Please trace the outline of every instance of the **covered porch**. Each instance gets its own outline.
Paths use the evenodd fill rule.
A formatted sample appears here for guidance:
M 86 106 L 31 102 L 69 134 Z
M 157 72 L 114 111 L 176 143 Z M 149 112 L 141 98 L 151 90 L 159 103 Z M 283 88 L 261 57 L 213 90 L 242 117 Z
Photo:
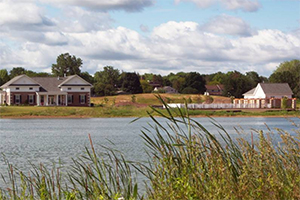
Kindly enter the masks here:
M 0 91 L 0 105 L 3 104 L 7 103 L 6 102 L 6 93 L 4 91 Z
M 67 106 L 68 104 L 68 96 L 67 92 L 39 92 L 35 93 L 37 94 L 36 98 L 37 106 Z

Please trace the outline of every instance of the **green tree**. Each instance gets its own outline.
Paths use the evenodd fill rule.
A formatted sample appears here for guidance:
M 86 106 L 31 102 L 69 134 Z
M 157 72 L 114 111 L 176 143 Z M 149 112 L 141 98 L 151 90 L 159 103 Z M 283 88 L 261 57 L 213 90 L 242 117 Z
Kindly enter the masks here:
M 117 90 L 117 89 L 120 85 L 119 81 L 120 77 L 120 73 L 118 69 L 115 69 L 111 66 L 105 66 L 103 69 L 103 71 L 99 71 L 94 74 L 94 81 L 97 85 L 98 89 L 96 90 L 95 88 L 95 93 L 98 95 L 114 95 Z M 100 86 L 104 88 L 101 89 L 99 88 Z M 98 91 L 99 93 L 96 92 Z
M 206 84 L 210 85 L 223 84 L 223 83 L 226 78 L 226 74 L 225 74 L 222 72 L 216 72 L 218 73 L 208 74 L 210 75 L 205 75 Z
M 1 69 L 0 72 L 0 86 L 1 86 L 10 80 L 10 78 L 6 69 Z
M 249 79 L 244 75 L 237 71 L 231 71 L 226 74 L 226 77 L 224 81 L 224 88 L 223 95 L 226 96 L 233 96 L 237 98 L 242 98 L 244 93 L 248 91 L 253 88 L 252 87 L 250 83 L 249 85 Z
M 22 67 L 17 67 L 13 68 L 11 71 L 10 69 L 10 74 L 9 75 L 11 79 L 17 76 L 24 74 L 26 74 L 26 69 Z
M 121 76 L 122 84 L 122 90 L 126 92 L 128 92 L 134 94 L 142 93 L 143 91 L 139 78 L 139 75 L 135 73 L 123 72 Z
M 118 82 L 120 77 L 120 73 L 118 69 L 115 69 L 111 66 L 105 66 L 103 69 L 103 71 L 96 72 L 94 75 L 95 82 L 100 83 L 102 83 L 106 85 L 109 84 L 115 87 L 119 86 L 118 85 Z
M 82 64 L 83 64 L 81 59 L 79 58 L 77 58 L 73 55 L 72 57 L 69 53 L 65 53 L 58 56 L 56 62 L 57 62 L 56 64 L 52 64 L 52 71 L 53 75 L 57 76 L 72 75 L 76 75 L 74 74 L 80 75 L 81 71 Z
M 94 83 L 94 79 L 93 76 L 92 76 L 87 72 L 82 72 L 82 74 L 81 72 L 79 76 L 88 82 L 92 84 Z
M 163 81 L 164 83 L 163 77 L 160 75 L 153 75 L 152 80 L 153 83 L 156 83 L 161 85 L 162 87 L 163 85 Z
M 260 77 L 257 72 L 253 71 L 248 71 L 250 72 L 246 72 L 246 77 L 247 77 L 249 81 L 249 85 L 250 83 L 252 88 L 256 87 L 257 84 L 262 82 L 261 78 Z
M 150 85 L 148 81 L 144 80 L 140 80 L 141 85 L 143 90 L 143 93 L 151 93 L 153 90 L 152 86 Z
M 206 89 L 205 86 L 205 82 L 206 84 L 204 77 L 199 74 L 200 73 L 195 72 L 191 72 L 187 74 L 185 83 L 184 84 L 184 88 L 182 91 L 183 94 L 183 91 L 191 91 L 191 89 L 187 90 L 184 90 L 187 88 L 192 88 L 194 89 L 199 93 L 203 94 L 204 93 Z M 195 94 L 195 90 L 193 93 Z
M 275 83 L 288 83 L 290 86 L 293 92 L 296 97 L 300 97 L 300 60 L 290 60 L 292 61 L 287 61 L 280 64 L 274 72 L 270 75 L 269 80 L 270 82 Z

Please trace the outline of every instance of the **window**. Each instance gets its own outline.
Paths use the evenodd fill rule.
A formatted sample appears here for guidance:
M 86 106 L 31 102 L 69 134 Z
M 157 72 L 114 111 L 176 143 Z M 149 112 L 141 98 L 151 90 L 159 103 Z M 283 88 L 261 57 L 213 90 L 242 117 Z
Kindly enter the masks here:
M 73 102 L 73 95 L 68 94 L 68 104 L 72 104 Z
M 86 95 L 80 95 L 80 102 L 81 104 L 85 104 Z
M 21 98 L 20 94 L 16 94 L 15 97 L 15 104 L 20 104 L 21 100 Z
M 68 90 L 71 90 L 73 88 L 68 88 Z
M 28 98 L 28 102 L 29 104 L 33 104 L 34 102 L 34 95 L 29 95 Z
M 17 90 L 19 90 L 19 87 L 14 88 Z
M 81 90 L 84 90 L 84 88 L 81 88 Z
M 30 86 L 29 90 L 33 90 L 32 86 L 31 88 Z

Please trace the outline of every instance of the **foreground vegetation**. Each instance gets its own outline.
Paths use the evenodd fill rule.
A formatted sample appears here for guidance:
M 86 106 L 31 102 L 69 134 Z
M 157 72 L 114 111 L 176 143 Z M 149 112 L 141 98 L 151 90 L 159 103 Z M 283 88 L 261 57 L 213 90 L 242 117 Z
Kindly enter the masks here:
M 82 117 L 87 118 L 110 117 L 146 117 L 149 115 L 146 113 L 151 111 L 150 106 L 162 106 L 161 102 L 152 94 L 138 94 L 134 95 L 125 95 L 102 97 L 93 97 L 91 100 L 94 106 L 95 107 L 43 107 L 21 106 L 7 106 L 0 107 L 0 118 L 25 118 L 60 117 L 69 118 L 74 117 L 78 118 Z M 188 110 L 189 114 L 193 116 L 300 116 L 300 111 L 274 110 L 240 110 L 240 112 L 236 112 L 236 110 L 229 110 L 226 109 L 222 110 Z M 204 103 L 202 102 L 211 103 L 226 103 L 230 102 L 230 99 L 225 97 L 206 97 L 202 95 L 193 95 L 171 94 L 162 94 L 161 97 L 168 103 L 183 103 L 185 100 L 190 103 Z M 166 113 L 163 109 L 161 112 Z M 300 107 L 299 103 L 297 107 Z
M 295 124 L 296 128 L 293 133 L 288 133 L 283 130 L 279 130 L 275 133 L 270 130 L 268 132 L 252 131 L 250 141 L 244 140 L 242 132 L 239 139 L 233 140 L 223 128 L 213 120 L 219 135 L 214 134 L 205 129 L 198 121 L 191 119 L 186 110 L 174 109 L 176 110 L 167 109 L 166 114 L 154 108 L 149 116 L 154 122 L 142 130 L 142 137 L 146 145 L 147 161 L 143 163 L 139 162 L 129 161 L 118 151 L 103 147 L 100 152 L 96 151 L 90 138 L 91 147 L 85 150 L 85 155 L 74 159 L 71 168 L 64 172 L 59 168 L 48 169 L 42 165 L 33 167 L 28 176 L 21 172 L 8 163 L 9 180 L 6 180 L 7 186 L 0 191 L 0 199 L 111 199 L 144 199 L 163 200 L 168 199 L 172 200 L 179 199 L 300 199 L 300 127 Z M 135 174 L 144 175 L 145 183 L 137 182 Z M 166 123 L 162 124 L 155 119 L 154 114 L 166 119 Z M 276 133 L 280 136 L 281 142 L 271 140 Z

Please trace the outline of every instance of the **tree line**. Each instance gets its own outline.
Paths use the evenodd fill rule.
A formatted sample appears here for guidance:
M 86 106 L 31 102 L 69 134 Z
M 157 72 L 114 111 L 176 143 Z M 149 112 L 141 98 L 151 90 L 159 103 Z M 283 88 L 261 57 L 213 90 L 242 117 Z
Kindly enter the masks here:
M 154 86 L 169 86 L 175 88 L 179 93 L 188 94 L 203 94 L 206 90 L 205 85 L 214 85 L 218 84 L 224 86 L 223 96 L 241 98 L 243 93 L 244 93 L 255 87 L 259 83 L 288 83 L 292 90 L 295 97 L 300 97 L 300 60 L 294 60 L 282 62 L 272 74 L 268 77 L 260 76 L 256 71 L 250 71 L 243 74 L 237 71 L 230 71 L 226 73 L 218 72 L 211 74 L 201 74 L 198 72 L 185 72 L 171 73 L 165 76 L 159 74 L 147 73 L 141 75 L 135 72 L 124 72 L 117 69 L 112 66 L 105 66 L 102 71 L 97 71 L 93 76 L 86 72 L 82 72 L 81 69 L 83 62 L 81 59 L 71 55 L 69 53 L 65 53 L 58 56 L 55 64 L 52 65 L 52 73 L 40 72 L 36 72 L 20 67 L 16 67 L 9 71 L 9 72 L 5 69 L 0 70 L 0 85 L 2 85 L 11 79 L 18 75 L 25 74 L 31 77 L 37 77 L 65 76 L 77 74 L 78 75 L 87 81 L 93 84 L 92 93 L 97 96 L 106 96 L 118 94 L 120 92 L 133 94 L 144 93 L 149 93 L 153 92 Z

